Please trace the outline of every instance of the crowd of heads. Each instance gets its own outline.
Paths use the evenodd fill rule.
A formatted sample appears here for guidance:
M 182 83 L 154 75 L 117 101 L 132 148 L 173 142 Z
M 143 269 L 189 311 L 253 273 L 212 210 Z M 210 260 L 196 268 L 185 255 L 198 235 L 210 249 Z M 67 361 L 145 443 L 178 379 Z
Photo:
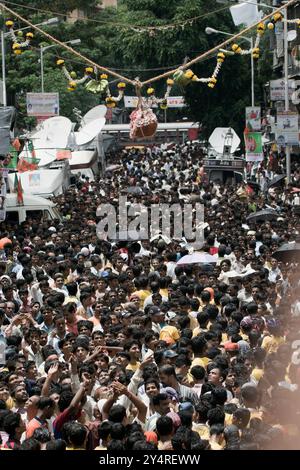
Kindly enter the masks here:
M 93 182 L 83 177 L 54 200 L 62 216 L 61 220 L 50 220 L 39 214 L 18 225 L 7 220 L 0 226 L 0 443 L 1 449 L 24 450 L 107 450 L 111 451 L 140 450 L 245 450 L 295 448 L 299 445 L 300 406 L 299 399 L 300 371 L 297 350 L 300 338 L 300 291 L 298 258 L 287 261 L 278 259 L 276 253 L 281 245 L 298 239 L 300 226 L 296 197 L 300 182 L 298 170 L 293 168 L 291 185 L 268 189 L 266 182 L 277 174 L 265 168 L 254 175 L 257 187 L 233 181 L 209 181 L 202 166 L 203 152 L 196 143 L 179 145 L 125 150 L 111 156 L 111 170 Z M 96 230 L 99 219 L 96 209 L 108 203 L 118 206 L 120 194 L 127 194 L 127 207 L 139 202 L 150 211 L 152 204 L 181 204 L 200 202 L 204 205 L 204 244 L 201 251 L 215 257 L 212 264 L 177 264 L 182 257 L 192 252 L 188 239 L 160 236 L 138 241 L 120 241 L 98 236 Z M 277 215 L 270 220 L 249 221 L 249 215 L 265 208 L 273 208 Z M 140 191 L 126 191 L 140 186 Z

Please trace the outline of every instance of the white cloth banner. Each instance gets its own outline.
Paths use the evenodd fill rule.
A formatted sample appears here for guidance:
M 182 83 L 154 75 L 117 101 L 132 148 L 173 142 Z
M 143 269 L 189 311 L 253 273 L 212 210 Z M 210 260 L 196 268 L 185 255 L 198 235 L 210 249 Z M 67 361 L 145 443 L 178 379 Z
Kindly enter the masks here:
M 245 3 L 241 3 L 237 5 L 231 6 L 230 10 L 234 24 L 239 25 L 243 24 L 247 26 L 250 26 L 262 18 L 262 12 L 258 12 L 258 7 L 253 3 L 256 3 L 256 0 L 251 0 L 252 2 L 251 4 Z

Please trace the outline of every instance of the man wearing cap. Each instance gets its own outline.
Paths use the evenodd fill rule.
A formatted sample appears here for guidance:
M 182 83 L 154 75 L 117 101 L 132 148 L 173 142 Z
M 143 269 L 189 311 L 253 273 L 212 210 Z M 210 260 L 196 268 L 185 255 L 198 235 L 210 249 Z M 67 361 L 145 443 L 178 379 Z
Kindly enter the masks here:
M 174 351 L 170 349 L 166 349 L 168 350 L 164 351 L 163 355 L 166 364 L 175 365 L 175 361 L 178 356 L 178 354 Z
M 225 352 L 229 355 L 230 359 L 230 360 L 238 354 L 239 350 L 239 345 L 236 343 L 235 343 L 228 341 L 229 342 L 225 342 L 224 345 Z
M 165 322 L 164 321 L 165 315 L 159 308 L 155 306 L 151 306 L 148 310 L 148 314 L 150 315 L 152 321 L 152 325 L 151 329 L 156 333 L 160 334 L 161 328 L 162 330 L 161 323 Z

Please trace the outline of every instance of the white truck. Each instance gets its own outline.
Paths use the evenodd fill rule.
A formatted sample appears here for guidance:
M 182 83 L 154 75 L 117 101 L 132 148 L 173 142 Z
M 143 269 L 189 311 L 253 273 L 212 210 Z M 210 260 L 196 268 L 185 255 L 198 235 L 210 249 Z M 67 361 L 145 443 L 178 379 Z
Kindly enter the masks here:
M 6 211 L 6 221 L 17 222 L 20 224 L 25 221 L 27 217 L 34 216 L 38 216 L 42 215 L 44 219 L 52 220 L 57 219 L 62 220 L 62 217 L 57 208 L 55 203 L 50 200 L 46 199 L 42 197 L 38 196 L 23 194 L 23 205 L 17 205 L 17 197 L 16 193 L 7 193 L 4 206 Z

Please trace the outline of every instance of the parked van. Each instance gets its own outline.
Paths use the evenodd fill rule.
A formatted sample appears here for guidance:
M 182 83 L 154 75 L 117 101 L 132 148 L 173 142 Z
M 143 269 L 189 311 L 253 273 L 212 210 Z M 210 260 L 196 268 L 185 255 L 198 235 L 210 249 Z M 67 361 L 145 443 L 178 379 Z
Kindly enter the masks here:
M 51 201 L 42 197 L 38 196 L 24 194 L 23 197 L 24 205 L 17 205 L 16 201 L 17 197 L 16 193 L 8 193 L 5 200 L 6 220 L 16 223 L 16 222 L 21 223 L 25 221 L 27 217 L 36 217 L 43 216 L 44 219 L 48 220 L 52 220 L 57 219 L 62 220 L 62 217 L 57 208 L 55 204 Z

